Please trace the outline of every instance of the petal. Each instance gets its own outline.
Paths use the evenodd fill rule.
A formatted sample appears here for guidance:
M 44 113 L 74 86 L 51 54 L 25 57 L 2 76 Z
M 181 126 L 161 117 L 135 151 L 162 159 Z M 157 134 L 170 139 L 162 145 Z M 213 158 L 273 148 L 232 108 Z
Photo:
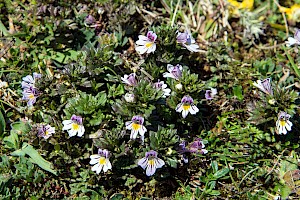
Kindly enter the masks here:
M 182 112 L 183 110 L 183 106 L 182 105 L 184 104 L 180 103 L 176 106 L 176 110 L 175 108 L 176 112 Z
M 137 42 L 136 40 L 136 45 L 143 46 L 147 43 L 150 42 L 148 41 L 144 40 L 146 41 L 142 40 L 138 40 Z
M 132 126 L 133 122 L 131 121 L 127 121 L 129 122 L 125 122 L 126 128 L 127 130 L 131 130 L 132 128 Z
M 106 164 L 108 169 L 112 169 L 112 167 L 111 163 L 107 158 L 106 160 Z
M 196 114 L 199 110 L 195 105 L 192 105 L 189 110 L 189 111 L 192 115 Z
M 72 129 L 73 122 L 72 122 L 68 124 L 64 124 L 64 126 L 62 130 L 68 130 Z
M 90 156 L 90 159 L 99 159 L 101 156 L 98 154 L 94 154 Z
M 111 164 L 109 160 L 107 158 L 106 160 L 106 164 L 104 164 L 103 169 L 104 172 L 107 172 L 109 168 L 110 170 L 111 168 Z
M 167 70 L 170 72 L 172 72 L 174 68 L 174 66 L 170 64 L 167 65 Z
M 286 121 L 286 126 L 285 126 L 288 131 L 291 131 L 292 123 L 290 121 Z
M 289 37 L 287 42 L 286 40 L 286 45 L 289 46 L 291 46 L 297 43 L 298 42 L 295 38 L 291 37 Z
M 156 158 L 155 161 L 156 168 L 161 168 L 164 164 L 165 166 L 165 163 L 162 159 L 158 158 Z
M 71 120 L 65 120 L 61 123 L 64 125 L 72 124 L 74 122 Z
M 188 116 L 189 110 L 183 110 L 182 113 L 182 117 L 185 118 L 186 118 L 187 114 Z
M 89 164 L 94 165 L 97 163 L 99 163 L 99 158 L 97 159 L 91 159 L 89 163 Z
M 76 135 L 77 133 L 78 132 L 72 129 L 71 129 L 68 131 L 69 137 L 72 137 Z
M 99 168 L 98 166 L 96 173 L 99 174 L 101 171 L 103 167 L 103 165 L 99 164 Z
M 176 77 L 171 73 L 165 72 L 164 74 L 163 72 L 163 77 L 168 78 L 168 77 L 171 78 L 176 79 Z
M 94 165 L 91 169 L 93 171 L 97 171 L 100 166 L 99 162 L 98 164 Z
M 32 76 L 30 75 L 28 75 L 22 79 L 24 81 L 30 84 L 34 84 L 34 80 Z
M 150 53 L 155 51 L 156 49 L 156 44 L 154 43 L 147 51 L 147 53 Z
M 148 159 L 145 157 L 143 158 L 138 161 L 138 165 L 144 169 L 147 167 L 148 163 Z
M 157 168 L 153 165 L 148 165 L 146 170 L 146 174 L 147 176 L 151 176 L 155 173 L 156 169 Z
M 137 46 L 135 50 L 140 54 L 143 54 L 149 49 L 144 46 L 138 46 L 138 48 Z
M 138 130 L 141 136 L 145 136 L 144 135 L 147 130 L 145 127 L 146 126 L 140 126 L 142 127 Z
M 81 125 L 78 131 L 78 134 L 76 134 L 80 137 L 82 137 L 85 131 L 85 130 L 84 126 Z
M 199 46 L 195 44 L 187 45 L 183 44 L 189 51 L 194 52 L 199 52 L 199 48 L 198 50 Z
M 132 128 L 131 132 L 130 139 L 136 139 L 137 136 L 139 131 L 137 130 L 133 130 Z
M 150 41 L 149 38 L 143 35 L 140 35 L 138 36 L 139 40 L 146 41 Z
M 201 153 L 204 154 L 208 153 L 209 152 L 205 149 L 201 149 Z

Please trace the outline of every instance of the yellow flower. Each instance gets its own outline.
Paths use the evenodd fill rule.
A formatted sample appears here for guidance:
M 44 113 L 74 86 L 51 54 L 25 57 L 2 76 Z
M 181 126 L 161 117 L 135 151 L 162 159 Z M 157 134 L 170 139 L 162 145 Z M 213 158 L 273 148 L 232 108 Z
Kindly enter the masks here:
M 279 9 L 281 13 L 282 12 L 283 12 L 287 14 L 289 20 L 295 21 L 296 22 L 300 22 L 300 6 L 299 4 L 295 4 L 293 5 L 289 8 L 283 7 L 281 5 Z
M 232 9 L 230 9 L 230 11 L 233 15 L 237 15 L 238 16 L 239 14 L 239 10 L 242 9 L 251 10 L 253 9 L 254 1 L 255 0 L 243 0 L 241 3 L 235 0 L 227 0 L 230 5 L 231 5 Z

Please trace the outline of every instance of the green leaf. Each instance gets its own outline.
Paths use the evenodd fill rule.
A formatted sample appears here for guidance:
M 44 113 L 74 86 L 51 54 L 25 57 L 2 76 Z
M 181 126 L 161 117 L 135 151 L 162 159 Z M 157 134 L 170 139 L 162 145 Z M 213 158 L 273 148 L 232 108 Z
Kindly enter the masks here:
M 217 161 L 212 161 L 211 165 L 214 173 L 216 173 L 218 170 L 218 166 Z
M 14 149 L 16 150 L 19 149 L 19 140 L 18 135 L 13 129 L 10 133 L 10 135 L 6 137 L 4 137 L 3 141 L 5 145 L 5 148 Z
M 213 190 L 208 194 L 215 196 L 217 196 L 221 194 L 218 190 Z
M 23 143 L 22 149 L 21 150 L 29 156 L 30 156 L 32 162 L 36 164 L 43 169 L 47 171 L 56 175 L 57 175 L 57 173 L 56 171 L 52 169 L 52 164 L 41 157 L 37 150 L 35 150 L 32 146 L 27 143 Z
M 2 137 L 3 132 L 4 134 L 6 124 L 5 121 L 4 117 L 1 111 L 0 112 L 0 137 Z
M 26 155 L 25 152 L 20 149 L 16 150 L 10 154 L 13 156 L 25 156 Z
M 18 134 L 24 134 L 28 133 L 31 129 L 31 128 L 29 124 L 25 122 L 19 121 L 20 122 L 16 122 L 12 124 L 11 123 L 11 127 L 15 132 L 16 130 Z
M 243 100 L 242 87 L 241 85 L 237 85 L 239 86 L 234 86 L 233 88 L 233 92 L 234 96 L 236 96 L 238 100 L 242 101 Z
M 214 178 L 218 179 L 224 176 L 229 172 L 229 168 L 224 168 L 218 171 L 213 175 L 214 177 Z

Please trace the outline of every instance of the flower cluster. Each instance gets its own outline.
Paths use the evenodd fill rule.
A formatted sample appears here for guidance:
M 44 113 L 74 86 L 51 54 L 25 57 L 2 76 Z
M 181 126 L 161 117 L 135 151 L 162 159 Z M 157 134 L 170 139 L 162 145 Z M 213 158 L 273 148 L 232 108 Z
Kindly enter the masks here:
M 280 111 L 278 114 L 278 117 L 276 123 L 276 133 L 280 135 L 283 134 L 287 134 L 287 131 L 291 131 L 291 128 L 293 124 L 289 120 L 291 116 L 285 112 L 284 111 Z M 269 96 L 273 97 L 269 100 L 269 103 L 272 105 L 276 102 L 272 95 L 274 95 L 273 90 L 271 84 L 271 78 L 267 78 L 263 80 L 257 80 L 253 85 L 260 89 L 263 92 Z
M 156 44 L 157 34 L 152 31 L 148 31 L 146 36 L 142 35 L 140 35 L 138 36 L 139 40 L 137 41 L 136 42 L 136 46 L 135 48 L 138 53 L 141 54 L 154 52 L 156 49 Z M 195 45 L 195 40 L 192 36 L 189 30 L 188 30 L 184 32 L 183 33 L 179 32 L 176 38 L 177 42 L 187 49 L 192 52 L 200 52 L 199 47 L 196 43 Z
M 22 95 L 23 93 L 23 98 L 21 99 L 27 101 L 27 105 L 29 106 L 33 106 L 33 105 L 36 101 L 37 97 L 41 94 L 40 93 L 35 85 L 36 81 L 36 80 L 41 78 L 41 74 L 35 73 L 33 73 L 33 76 L 29 75 L 28 75 L 22 79 L 21 85 L 23 90 Z

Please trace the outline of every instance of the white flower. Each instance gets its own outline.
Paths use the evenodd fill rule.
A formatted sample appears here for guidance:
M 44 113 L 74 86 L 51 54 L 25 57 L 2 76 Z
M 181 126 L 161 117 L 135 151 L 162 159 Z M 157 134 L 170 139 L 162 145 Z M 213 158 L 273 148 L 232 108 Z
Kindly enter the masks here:
M 209 89 L 211 90 L 206 90 L 205 97 L 207 100 L 212 100 L 217 93 L 217 89 L 213 88 Z
M 0 79 L 0 89 L 3 88 L 7 88 L 8 87 L 8 83 L 4 81 L 2 82 Z
M 178 80 L 182 77 L 182 70 L 183 70 L 182 66 L 178 64 L 175 66 L 174 66 L 170 64 L 168 64 L 167 66 L 167 70 L 170 72 L 167 72 L 163 73 L 163 77 L 167 78 L 168 77 Z
M 38 130 L 38 136 L 40 137 L 44 137 L 42 138 L 47 139 L 55 133 L 55 127 L 51 127 L 50 125 L 42 125 Z
M 33 76 L 29 75 L 26 75 L 28 76 L 22 78 L 23 81 L 21 83 L 23 89 L 35 88 L 35 84 L 37 79 L 41 78 L 41 74 L 35 73 L 34 71 Z
M 161 90 L 160 89 L 164 92 L 164 93 L 162 97 L 165 98 L 167 97 L 165 96 L 170 96 L 171 90 L 172 89 L 167 88 L 167 84 L 163 83 L 165 82 L 163 81 L 158 80 L 158 82 L 154 83 L 154 88 Z
M 291 131 L 291 128 L 293 124 L 289 120 L 289 119 L 291 116 L 285 112 L 284 111 L 280 111 L 278 115 L 278 120 L 276 122 L 276 129 L 277 133 L 281 135 L 282 134 L 287 134 L 287 131 Z
M 131 130 L 130 140 L 131 139 L 136 139 L 136 138 L 138 134 L 139 133 L 141 137 L 142 141 L 144 141 L 144 135 L 147 130 L 143 125 L 144 121 L 144 118 L 140 116 L 133 116 L 131 121 L 129 121 L 125 123 L 126 127 L 127 130 Z
M 189 31 L 184 31 L 186 32 L 182 33 L 179 32 L 176 39 L 177 39 L 177 42 L 181 44 L 189 50 L 189 51 L 194 52 L 199 52 L 200 50 L 199 51 L 199 47 L 196 43 L 195 45 L 195 41 L 194 39 Z
M 135 73 L 132 73 L 128 75 L 125 74 L 124 77 L 121 77 L 122 82 L 130 86 L 136 86 L 137 84 L 136 76 Z
M 182 117 L 185 118 L 187 117 L 185 116 L 187 116 L 189 112 L 193 115 L 197 113 L 199 110 L 193 103 L 193 99 L 189 96 L 184 96 L 181 101 L 182 102 L 178 104 L 176 108 L 176 112 L 182 112 Z
M 90 164 L 93 165 L 94 165 L 91 170 L 96 172 L 98 174 L 103 170 L 104 173 L 108 171 L 110 169 L 112 169 L 112 166 L 109 160 L 109 154 L 108 150 L 104 149 L 105 150 L 99 149 L 98 152 L 98 154 L 91 155 L 90 158 L 91 159 Z
M 175 88 L 179 90 L 182 90 L 183 86 L 181 83 L 179 83 L 175 85 Z
M 295 45 L 300 45 L 300 30 L 298 29 L 296 29 L 296 31 L 294 35 L 294 37 L 290 37 L 289 36 L 288 41 L 285 42 L 288 47 Z
M 139 40 L 135 42 L 137 43 L 135 44 L 139 45 L 135 48 L 138 53 L 141 54 L 154 52 L 156 49 L 156 45 L 155 40 L 157 39 L 157 35 L 152 31 L 148 31 L 147 36 L 139 35 Z
M 125 101 L 129 103 L 134 103 L 135 101 L 135 95 L 130 93 L 126 93 L 124 96 Z
M 79 135 L 77 136 L 82 137 L 85 131 L 85 129 L 82 123 L 83 123 L 83 120 L 81 116 L 72 115 L 71 120 L 65 120 L 62 122 L 64 126 L 62 130 L 68 130 L 69 137 L 74 137 L 72 136 Z
M 33 106 L 33 105 L 36 101 L 37 97 L 39 96 L 39 92 L 37 91 L 38 90 L 32 87 L 28 88 L 24 88 L 24 89 L 22 93 L 23 95 L 22 100 L 26 100 L 27 101 L 27 105 L 29 106 Z
M 165 166 L 165 162 L 161 159 L 157 157 L 157 152 L 152 150 L 148 152 L 146 152 L 145 157 L 141 159 L 138 161 L 138 165 L 142 167 L 145 171 L 146 168 L 146 175 L 148 176 L 152 176 L 156 171 L 156 169 L 161 168 L 164 164 Z
M 260 89 L 260 90 L 269 95 L 273 95 L 273 92 L 271 84 L 271 78 L 267 78 L 263 80 L 257 80 L 257 82 L 254 82 L 253 85 Z

